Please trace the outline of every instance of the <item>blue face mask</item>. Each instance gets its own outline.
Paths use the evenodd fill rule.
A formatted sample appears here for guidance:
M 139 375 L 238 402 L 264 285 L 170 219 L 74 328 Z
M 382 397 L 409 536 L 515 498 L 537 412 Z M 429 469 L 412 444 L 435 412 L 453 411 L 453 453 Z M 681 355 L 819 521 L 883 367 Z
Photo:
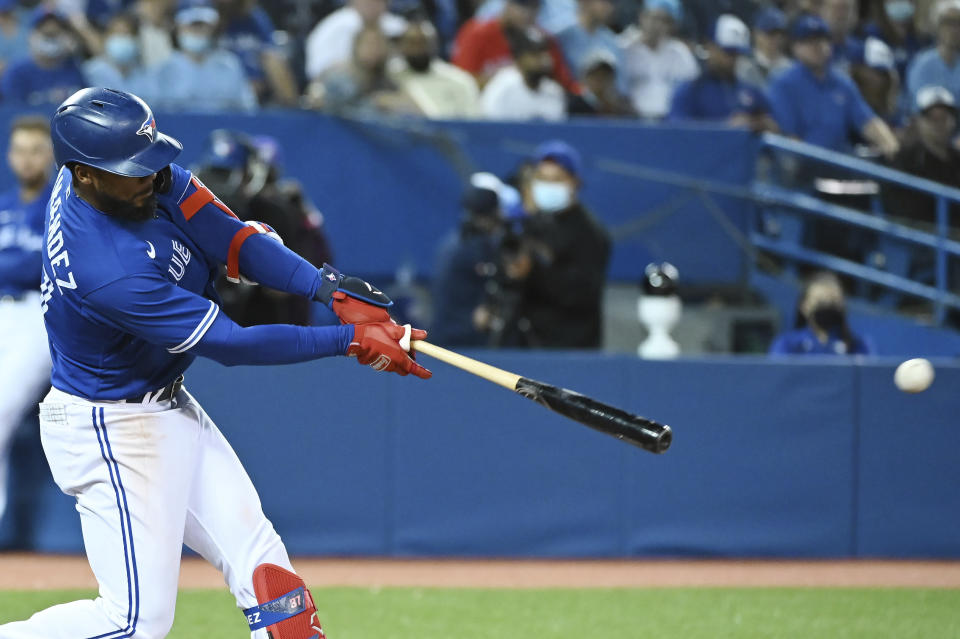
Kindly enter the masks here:
M 185 52 L 195 54 L 203 53 L 211 48 L 212 40 L 209 36 L 195 34 L 187 32 L 180 32 L 179 39 L 180 48 Z
M 132 63 L 137 59 L 139 52 L 139 48 L 135 39 L 130 35 L 118 35 L 107 36 L 104 45 L 104 49 L 107 56 L 114 62 L 120 65 L 127 65 Z
M 885 4 L 885 9 L 887 14 L 890 19 L 896 22 L 904 22 L 909 20 L 914 16 L 915 10 L 913 0 L 888 0 Z
M 540 212 L 547 213 L 554 213 L 568 208 L 572 203 L 572 193 L 570 187 L 566 184 L 562 182 L 552 182 L 533 179 L 531 183 L 531 196 L 536 207 Z

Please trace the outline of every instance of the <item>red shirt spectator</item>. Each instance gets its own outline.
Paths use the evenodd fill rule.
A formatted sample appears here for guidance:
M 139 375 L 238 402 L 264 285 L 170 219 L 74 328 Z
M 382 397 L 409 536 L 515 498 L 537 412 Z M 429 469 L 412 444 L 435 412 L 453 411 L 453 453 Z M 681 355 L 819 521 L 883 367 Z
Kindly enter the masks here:
M 506 27 L 500 18 L 486 21 L 479 21 L 472 19 L 465 23 L 458 34 L 454 46 L 453 63 L 474 75 L 482 86 L 497 70 L 513 63 L 513 57 Z M 579 86 L 565 61 L 562 51 L 553 36 L 541 30 L 549 43 L 549 51 L 554 63 L 553 77 L 569 92 L 579 93 Z

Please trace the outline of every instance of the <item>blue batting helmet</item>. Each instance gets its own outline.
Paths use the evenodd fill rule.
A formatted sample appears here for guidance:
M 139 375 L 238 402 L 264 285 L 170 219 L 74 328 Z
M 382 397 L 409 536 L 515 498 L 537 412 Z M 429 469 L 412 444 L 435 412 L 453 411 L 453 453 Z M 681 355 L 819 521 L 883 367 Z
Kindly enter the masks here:
M 51 123 L 51 134 L 55 158 L 59 167 L 71 161 L 80 163 L 122 176 L 143 177 L 159 171 L 167 166 L 178 156 L 182 149 L 181 142 L 158 131 L 152 111 L 144 101 L 133 94 L 106 88 L 85 88 L 73 94 L 58 107 Z

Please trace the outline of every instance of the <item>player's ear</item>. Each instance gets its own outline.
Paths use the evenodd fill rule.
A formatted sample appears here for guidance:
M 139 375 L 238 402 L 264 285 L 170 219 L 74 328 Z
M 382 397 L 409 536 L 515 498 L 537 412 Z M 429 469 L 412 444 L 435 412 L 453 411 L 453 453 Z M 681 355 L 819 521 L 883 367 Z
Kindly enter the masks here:
M 90 167 L 79 163 L 74 163 L 71 168 L 74 180 L 79 183 L 85 185 L 92 185 L 94 180 L 92 171 Z

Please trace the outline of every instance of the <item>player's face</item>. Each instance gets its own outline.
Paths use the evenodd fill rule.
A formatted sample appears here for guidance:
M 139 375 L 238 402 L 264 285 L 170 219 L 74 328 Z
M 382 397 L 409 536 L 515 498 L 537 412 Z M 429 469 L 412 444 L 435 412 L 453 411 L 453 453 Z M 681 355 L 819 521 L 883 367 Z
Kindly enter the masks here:
M 20 184 L 27 187 L 34 187 L 39 186 L 48 181 L 53 164 L 53 157 L 51 141 L 48 135 L 41 131 L 28 129 L 18 129 L 12 133 L 8 153 L 8 162 L 11 169 Z
M 153 218 L 156 208 L 156 197 L 154 187 L 155 173 L 142 177 L 129 177 L 116 175 L 90 167 L 80 166 L 75 171 L 75 175 L 80 184 L 77 189 L 79 194 L 99 210 L 107 214 L 135 221 L 143 221 Z

